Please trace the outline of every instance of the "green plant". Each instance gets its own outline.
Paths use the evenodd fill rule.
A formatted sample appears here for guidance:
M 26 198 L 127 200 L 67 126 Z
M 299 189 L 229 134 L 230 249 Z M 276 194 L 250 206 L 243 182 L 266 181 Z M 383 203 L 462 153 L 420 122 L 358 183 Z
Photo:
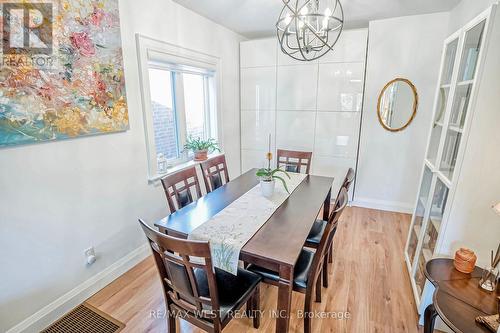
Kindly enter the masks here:
M 288 177 L 289 179 L 291 178 L 287 172 L 279 168 L 277 168 L 273 170 L 269 168 L 261 168 L 256 172 L 256 176 L 260 177 L 262 181 L 271 181 L 277 179 L 281 181 L 284 186 L 285 190 L 289 193 L 290 193 L 287 186 L 285 179 L 282 177 L 275 174 L 280 173 L 282 173 Z
M 207 150 L 211 152 L 216 151 L 221 152 L 221 150 L 216 140 L 212 138 L 206 139 L 206 140 L 199 137 L 195 138 L 191 136 L 189 136 L 184 147 L 185 150 L 192 150 L 193 152 Z

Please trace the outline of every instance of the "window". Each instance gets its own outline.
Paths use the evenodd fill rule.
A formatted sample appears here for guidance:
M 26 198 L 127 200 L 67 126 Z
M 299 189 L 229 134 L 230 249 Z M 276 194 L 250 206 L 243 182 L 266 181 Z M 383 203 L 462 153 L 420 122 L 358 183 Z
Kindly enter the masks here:
M 149 63 L 149 75 L 155 147 L 158 163 L 161 163 L 162 157 L 166 157 L 168 165 L 175 165 L 186 161 L 190 156 L 183 152 L 183 147 L 188 137 L 201 138 L 205 139 L 216 136 L 215 129 L 212 129 L 210 115 L 213 111 L 210 104 L 211 92 L 210 87 L 213 83 L 213 73 L 198 69 L 189 69 L 170 64 Z
M 183 147 L 188 137 L 213 138 L 218 139 L 217 94 L 217 78 L 218 58 L 175 47 L 171 45 L 139 36 L 138 41 L 138 46 L 141 68 L 143 101 L 150 180 L 158 179 L 162 174 L 167 173 L 166 166 L 170 167 L 188 162 L 192 157 L 192 152 L 184 152 Z

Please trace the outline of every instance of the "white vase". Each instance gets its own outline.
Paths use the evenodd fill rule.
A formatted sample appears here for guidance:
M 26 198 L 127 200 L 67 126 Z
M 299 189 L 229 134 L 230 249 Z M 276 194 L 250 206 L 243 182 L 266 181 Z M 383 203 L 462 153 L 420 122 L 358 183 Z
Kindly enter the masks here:
M 260 181 L 261 191 L 263 196 L 268 198 L 273 196 L 272 195 L 274 194 L 275 184 L 275 180 L 267 181 L 262 180 Z

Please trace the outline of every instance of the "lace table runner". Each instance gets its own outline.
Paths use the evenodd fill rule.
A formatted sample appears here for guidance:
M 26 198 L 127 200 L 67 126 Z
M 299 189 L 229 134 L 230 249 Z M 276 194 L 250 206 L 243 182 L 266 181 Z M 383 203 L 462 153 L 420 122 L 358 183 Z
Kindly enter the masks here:
M 195 229 L 188 235 L 188 239 L 209 241 L 214 266 L 236 275 L 238 266 L 239 255 L 242 248 L 265 223 L 277 209 L 290 195 L 279 180 L 276 180 L 274 195 L 270 198 L 265 198 L 261 193 L 260 183 L 244 194 L 210 219 Z M 292 193 L 307 176 L 303 174 L 293 173 L 289 173 L 290 179 L 285 176 L 288 189 Z

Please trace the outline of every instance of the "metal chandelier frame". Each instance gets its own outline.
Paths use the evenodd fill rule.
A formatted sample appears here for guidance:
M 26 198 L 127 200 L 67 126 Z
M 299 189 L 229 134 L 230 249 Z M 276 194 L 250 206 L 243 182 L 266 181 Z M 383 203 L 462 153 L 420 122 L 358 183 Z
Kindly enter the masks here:
M 320 0 L 283 0 L 284 6 L 276 24 L 278 40 L 282 51 L 292 58 L 301 61 L 313 61 L 323 56 L 334 48 L 342 32 L 344 21 L 344 17 L 343 8 L 339 0 L 322 0 L 325 1 L 333 1 L 334 5 L 329 16 L 329 12 L 319 13 L 320 4 Z M 313 8 L 313 12 L 309 12 L 309 8 Z

